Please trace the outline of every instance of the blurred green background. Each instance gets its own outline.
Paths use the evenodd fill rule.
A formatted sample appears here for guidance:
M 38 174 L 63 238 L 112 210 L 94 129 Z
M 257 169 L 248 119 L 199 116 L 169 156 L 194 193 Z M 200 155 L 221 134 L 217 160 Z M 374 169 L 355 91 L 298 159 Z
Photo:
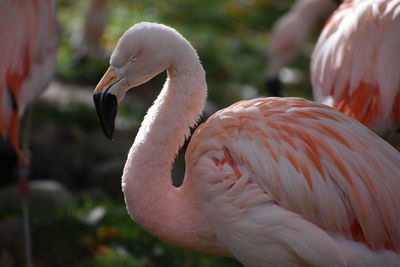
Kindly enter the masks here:
M 153 238 L 133 222 L 127 215 L 120 186 L 120 179 L 125 159 L 144 114 L 158 93 L 166 74 L 161 74 L 145 85 L 130 92 L 120 107 L 117 119 L 115 140 L 111 142 L 104 137 L 98 124 L 92 101 L 92 91 L 108 66 L 108 56 L 89 60 L 79 65 L 72 64 L 82 33 L 82 27 L 90 1 L 58 0 L 57 6 L 60 34 L 57 74 L 49 88 L 36 102 L 33 109 L 30 146 L 32 153 L 31 179 L 37 188 L 32 190 L 32 225 L 35 266 L 232 266 L 241 266 L 235 260 L 198 254 L 169 246 Z M 265 96 L 264 77 L 269 32 L 275 20 L 287 11 L 294 1 L 284 0 L 119 0 L 110 0 L 107 9 L 107 26 L 99 44 L 110 53 L 123 32 L 137 22 L 148 21 L 163 23 L 175 28 L 189 40 L 198 52 L 206 72 L 209 91 L 209 102 L 204 117 L 241 99 Z M 15 193 L 15 158 L 8 156 L 4 158 L 2 186 L 0 192 L 0 252 L 0 264 L 18 264 L 23 256 L 18 198 Z M 300 56 L 285 73 L 285 95 L 310 98 L 308 58 L 311 52 L 312 39 Z M 179 156 L 173 171 L 175 183 L 179 184 L 184 172 L 183 159 Z

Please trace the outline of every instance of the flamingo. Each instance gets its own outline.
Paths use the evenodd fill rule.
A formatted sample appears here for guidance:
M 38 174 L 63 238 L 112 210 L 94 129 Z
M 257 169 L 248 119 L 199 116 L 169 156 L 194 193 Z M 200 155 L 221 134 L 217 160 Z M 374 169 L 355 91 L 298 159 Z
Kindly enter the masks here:
M 299 98 L 261 98 L 238 102 L 214 114 L 194 132 L 185 155 L 186 169 L 183 183 L 179 188 L 173 185 L 171 179 L 171 167 L 178 152 L 202 112 L 207 94 L 205 73 L 196 52 L 189 42 L 175 30 L 162 24 L 143 22 L 131 27 L 123 34 L 111 56 L 110 66 L 96 87 L 93 96 L 98 116 L 105 135 L 112 140 L 117 107 L 129 89 L 144 83 L 165 70 L 168 76 L 160 94 L 147 112 L 128 155 L 122 178 L 122 187 L 128 212 L 133 220 L 159 239 L 167 243 L 194 251 L 235 258 L 246 266 L 400 266 L 400 153 L 359 122 L 331 107 Z
M 14 149 L 20 157 L 22 157 L 20 144 L 19 140 L 20 136 L 20 120 L 27 107 L 41 92 L 48 84 L 55 71 L 56 65 L 56 53 L 57 41 L 55 7 L 55 1 L 40 0 L 36 1 L 16 0 L 6 0 L 1 2 L 0 7 L 1 12 L 0 21 L 0 34 L 8 37 L 3 39 L 1 43 L 0 63 L 0 135 L 5 139 L 10 140 Z
M 400 127 L 400 62 L 399 58 L 400 48 L 400 0 L 349 0 L 343 2 L 327 23 L 320 36 L 312 56 L 311 67 L 311 76 L 315 101 L 332 106 L 344 113 L 355 118 L 380 135 L 385 136 L 395 145 L 399 145 L 400 138 L 396 136 L 396 132 Z
M 56 53 L 57 41 L 55 7 L 55 1 L 43 0 L 3 0 L 0 4 L 0 35 L 3 36 L 0 47 L 0 136 L 10 141 L 19 161 L 19 172 L 18 176 L 22 200 L 23 216 L 26 237 L 27 265 L 32 266 L 30 251 L 28 209 L 28 177 L 29 157 L 25 147 L 20 144 L 20 121 L 27 107 L 46 86 L 53 75 L 56 67 Z
M 106 25 L 107 21 L 107 14 L 108 0 L 91 0 L 89 6 L 85 19 L 83 27 L 83 35 L 81 43 L 72 59 L 72 64 L 76 66 L 80 65 L 89 59 L 96 59 L 103 58 L 106 53 L 105 49 L 101 47 L 100 42 L 102 36 L 105 30 Z
M 280 18 L 273 26 L 270 41 L 268 48 L 268 66 L 266 72 L 266 88 L 271 96 L 282 96 L 282 87 L 279 75 L 283 67 L 289 64 L 293 61 L 300 52 L 303 45 L 313 29 L 319 24 L 327 19 L 337 7 L 336 1 L 330 0 L 298 0 L 286 14 Z

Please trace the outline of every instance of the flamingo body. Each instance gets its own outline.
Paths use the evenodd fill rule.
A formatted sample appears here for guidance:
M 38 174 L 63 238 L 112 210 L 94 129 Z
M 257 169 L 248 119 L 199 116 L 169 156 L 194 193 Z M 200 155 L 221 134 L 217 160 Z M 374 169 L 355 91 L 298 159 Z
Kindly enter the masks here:
M 129 152 L 122 179 L 122 187 L 129 214 L 137 223 L 165 242 L 196 251 L 234 257 L 246 266 L 399 266 L 400 262 L 400 176 L 400 154 L 391 146 L 359 122 L 330 107 L 298 98 L 265 98 L 239 102 L 216 113 L 195 131 L 188 146 L 185 158 L 186 170 L 183 184 L 177 188 L 171 183 L 171 167 L 178 151 L 203 109 L 207 93 L 205 74 L 195 51 L 188 41 L 170 27 L 153 23 L 139 23 L 128 30 L 121 38 L 111 57 L 110 67 L 95 89 L 94 98 L 100 121 L 107 136 L 111 137 L 118 102 L 122 101 L 129 88 L 140 85 L 164 70 L 168 71 L 168 78 L 162 90 L 145 117 Z
M 204 206 L 204 211 L 220 241 L 240 261 L 247 266 L 295 266 L 304 265 L 331 266 L 344 266 L 353 260 L 345 253 L 362 248 L 365 258 L 379 258 L 374 251 L 384 251 L 394 259 L 391 263 L 394 267 L 400 259 L 393 251 L 400 252 L 400 230 L 398 226 L 400 202 L 399 196 L 400 182 L 398 175 L 399 154 L 384 141 L 352 119 L 322 105 L 295 98 L 270 98 L 239 102 L 215 114 L 194 133 L 186 154 L 187 177 L 193 177 Z M 352 247 L 345 249 L 345 242 Z
M 56 48 L 57 44 L 55 10 L 55 1 L 41 0 L 34 1 L 32 0 L 8 0 L 0 2 L 0 35 L 4 37 L 0 45 L 0 128 L 0 133 L 2 137 L 10 139 L 15 150 L 19 152 L 19 131 L 20 119 L 26 108 L 33 100 L 47 85 L 54 72 L 56 64 Z
M 312 80 L 315 100 L 332 106 L 344 113 L 357 119 L 379 134 L 396 131 L 400 125 L 400 61 L 398 56 L 400 52 L 400 0 L 355 0 L 353 1 L 345 1 L 332 16 L 327 23 L 319 38 L 314 51 L 311 64 Z

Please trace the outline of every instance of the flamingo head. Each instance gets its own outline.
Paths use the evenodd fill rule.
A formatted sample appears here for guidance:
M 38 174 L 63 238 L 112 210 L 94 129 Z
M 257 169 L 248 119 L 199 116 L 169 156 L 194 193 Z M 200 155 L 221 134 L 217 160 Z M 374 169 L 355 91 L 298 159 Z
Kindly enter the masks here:
M 175 49 L 177 49 L 176 40 L 176 35 L 180 36 L 175 30 L 167 26 L 155 23 L 142 22 L 133 26 L 126 31 L 119 40 L 117 45 L 110 58 L 110 66 L 96 87 L 93 96 L 98 117 L 102 127 L 103 131 L 107 138 L 112 139 L 114 131 L 118 103 L 122 101 L 127 91 L 131 88 L 141 85 L 168 68 L 171 64 L 171 59 Z

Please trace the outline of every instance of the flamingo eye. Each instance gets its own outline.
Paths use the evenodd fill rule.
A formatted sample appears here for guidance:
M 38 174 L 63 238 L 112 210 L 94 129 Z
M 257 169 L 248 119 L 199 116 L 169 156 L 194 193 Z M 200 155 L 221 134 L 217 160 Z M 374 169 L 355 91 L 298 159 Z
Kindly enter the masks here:
M 129 60 L 131 62 L 135 62 L 136 60 L 136 55 L 135 57 L 134 55 L 130 57 Z

